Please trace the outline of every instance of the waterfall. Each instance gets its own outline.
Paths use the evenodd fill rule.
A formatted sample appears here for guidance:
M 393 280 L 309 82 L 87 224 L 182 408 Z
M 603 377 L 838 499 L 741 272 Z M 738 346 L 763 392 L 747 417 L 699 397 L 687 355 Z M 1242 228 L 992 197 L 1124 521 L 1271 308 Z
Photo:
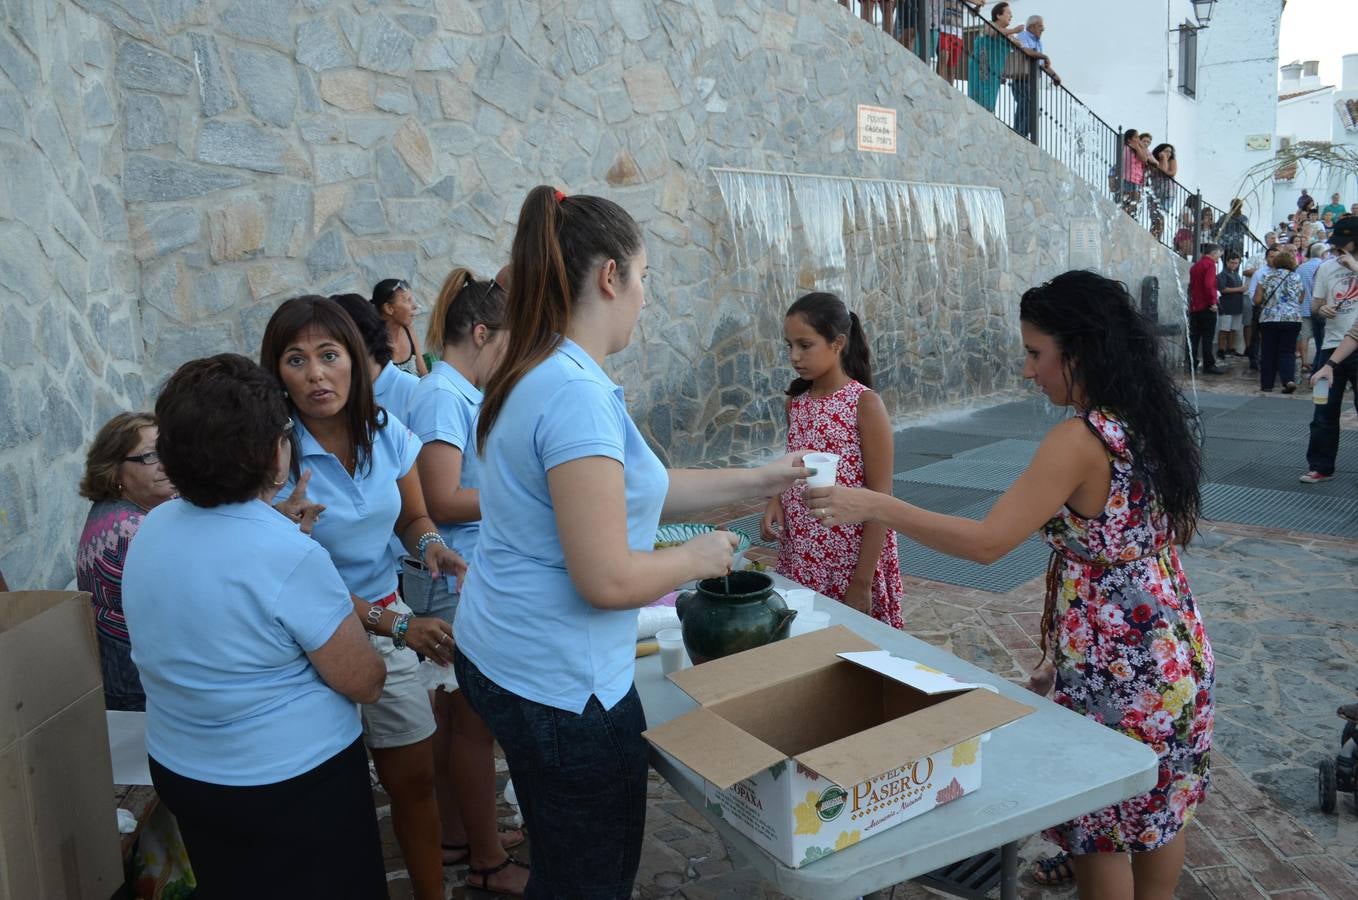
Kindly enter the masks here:
M 721 302 L 722 316 L 749 331 L 758 365 L 775 368 L 772 384 L 792 374 L 781 369 L 781 314 L 801 294 L 815 290 L 836 292 L 862 320 L 872 346 L 874 383 L 894 413 L 926 408 L 1018 385 L 1022 363 L 1016 294 L 1000 288 L 1009 259 L 1004 198 L 998 188 L 744 170 L 716 167 L 712 170 L 730 223 L 730 252 L 735 265 L 723 267 L 729 299 Z

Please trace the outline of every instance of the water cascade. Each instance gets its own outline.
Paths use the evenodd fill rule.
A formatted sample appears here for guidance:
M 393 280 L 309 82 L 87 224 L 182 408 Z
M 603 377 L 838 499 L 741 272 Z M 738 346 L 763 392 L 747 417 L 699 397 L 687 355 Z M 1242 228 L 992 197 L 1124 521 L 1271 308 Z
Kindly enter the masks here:
M 1022 361 L 1018 329 L 1018 294 L 1006 273 L 1009 255 L 1003 194 L 989 187 L 713 168 L 731 227 L 731 293 L 746 300 L 755 339 L 769 348 L 762 352 L 770 365 L 782 364 L 780 312 L 801 294 L 814 289 L 837 292 L 863 321 L 873 347 L 875 383 L 894 414 L 933 407 L 1018 385 Z

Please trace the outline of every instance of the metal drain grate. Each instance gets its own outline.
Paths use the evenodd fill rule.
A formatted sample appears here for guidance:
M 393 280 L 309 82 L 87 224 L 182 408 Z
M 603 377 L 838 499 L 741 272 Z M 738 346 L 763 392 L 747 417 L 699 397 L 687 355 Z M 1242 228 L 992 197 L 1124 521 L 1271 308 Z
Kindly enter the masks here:
M 894 461 L 893 472 L 899 474 L 924 466 L 938 462 L 941 456 L 907 452 L 896 452 Z
M 1261 466 L 1250 463 L 1236 465 L 1220 473 L 1209 468 L 1207 477 L 1211 483 L 1282 491 L 1313 496 L 1351 498 L 1358 497 L 1358 477 L 1350 471 L 1346 474 L 1342 468 L 1334 479 L 1316 484 L 1301 483 L 1298 477 L 1304 466 L 1279 467 L 1275 466 Z
M 1027 466 L 1027 462 L 1021 462 L 971 457 L 955 457 L 896 476 L 897 480 L 996 491 L 1007 490 Z
M 1209 482 L 1203 486 L 1204 518 L 1209 519 L 1344 537 L 1358 537 L 1358 499 L 1324 496 Z
M 971 900 L 985 900 L 990 892 L 1001 880 L 1003 872 L 1003 858 L 1001 849 L 994 849 L 934 871 L 915 879 L 920 884 L 940 890 L 948 895 Z
M 1039 440 L 1005 439 L 957 454 L 958 457 L 1009 461 L 1017 461 L 1022 460 L 1025 466 L 1030 462 L 1040 444 Z
M 899 535 L 898 554 L 903 574 L 930 580 L 997 593 L 1008 593 L 1045 572 L 1050 553 L 1048 546 L 1034 535 L 995 563 L 986 565 L 945 555 Z M 988 513 L 999 495 L 995 495 L 952 513 L 963 518 L 981 519 Z
M 931 484 L 915 481 L 904 477 L 893 480 L 893 495 L 914 505 L 931 511 L 952 514 L 986 500 L 992 500 L 999 495 L 994 492 L 973 488 Z
M 929 427 L 909 428 L 896 432 L 893 440 L 897 454 L 907 453 L 950 457 L 955 454 L 994 442 L 993 437 L 964 434 L 951 430 L 946 430 Z
M 1212 437 L 1253 441 L 1266 441 L 1304 447 L 1309 435 L 1311 409 L 1308 405 L 1303 415 L 1291 415 L 1284 417 L 1244 407 L 1230 415 L 1211 418 L 1205 422 L 1206 429 Z

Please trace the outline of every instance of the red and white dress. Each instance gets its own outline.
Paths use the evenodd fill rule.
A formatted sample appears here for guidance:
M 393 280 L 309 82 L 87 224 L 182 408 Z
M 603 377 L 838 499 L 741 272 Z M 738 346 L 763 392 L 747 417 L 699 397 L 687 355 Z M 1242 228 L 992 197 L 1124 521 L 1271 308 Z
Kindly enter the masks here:
M 802 499 L 803 484 L 796 484 L 782 494 L 784 521 L 777 566 L 779 574 L 842 602 L 858 564 L 863 532 L 863 524 L 841 525 L 827 528 L 813 517 Z M 864 469 L 858 425 L 858 402 L 868 388 L 853 379 L 832 394 L 818 399 L 807 392 L 792 398 L 788 406 L 788 452 L 826 452 L 840 455 L 836 483 L 843 486 L 864 487 Z M 903 592 L 895 532 L 887 530 L 872 582 L 871 616 L 900 630 L 904 628 L 901 606 Z

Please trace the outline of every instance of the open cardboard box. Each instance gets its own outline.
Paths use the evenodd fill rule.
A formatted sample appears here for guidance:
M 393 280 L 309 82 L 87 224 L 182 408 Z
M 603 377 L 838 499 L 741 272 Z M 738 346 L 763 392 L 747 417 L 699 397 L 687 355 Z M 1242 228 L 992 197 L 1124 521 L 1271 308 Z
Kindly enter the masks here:
M 985 733 L 1033 712 L 1033 708 L 908 660 L 893 657 L 840 625 L 719 659 L 672 674 L 669 678 L 700 704 L 699 708 L 644 733 L 650 743 L 704 779 L 707 806 L 784 864 L 798 868 L 971 792 L 981 786 L 981 746 Z
M 0 594 L 0 900 L 58 900 L 109 897 L 122 885 L 123 877 L 99 659 L 91 618 L 89 593 L 36 591 Z

